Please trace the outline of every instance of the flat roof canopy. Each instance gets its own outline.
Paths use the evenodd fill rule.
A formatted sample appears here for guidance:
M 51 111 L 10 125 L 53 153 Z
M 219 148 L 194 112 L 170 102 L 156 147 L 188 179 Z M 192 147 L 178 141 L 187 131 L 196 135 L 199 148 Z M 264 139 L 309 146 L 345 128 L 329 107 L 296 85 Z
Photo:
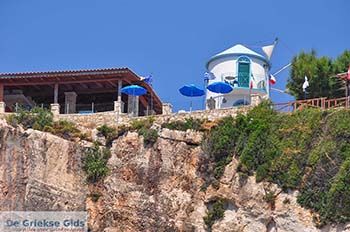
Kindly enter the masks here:
M 32 72 L 20 73 L 8 73 L 0 74 L 0 87 L 5 90 L 18 89 L 28 89 L 25 91 L 30 91 L 30 95 L 34 95 L 53 96 L 54 86 L 59 84 L 59 92 L 68 92 L 73 91 L 79 94 L 92 94 L 117 93 L 118 81 L 122 81 L 123 85 L 124 86 L 132 84 L 137 84 L 147 89 L 147 94 L 143 96 L 140 96 L 140 102 L 145 108 L 148 104 L 148 99 L 152 98 L 153 109 L 157 114 L 161 114 L 162 110 L 162 104 L 159 97 L 157 95 L 153 90 L 151 86 L 141 80 L 139 76 L 127 68 L 111 68 L 109 69 L 79 70 L 71 71 Z

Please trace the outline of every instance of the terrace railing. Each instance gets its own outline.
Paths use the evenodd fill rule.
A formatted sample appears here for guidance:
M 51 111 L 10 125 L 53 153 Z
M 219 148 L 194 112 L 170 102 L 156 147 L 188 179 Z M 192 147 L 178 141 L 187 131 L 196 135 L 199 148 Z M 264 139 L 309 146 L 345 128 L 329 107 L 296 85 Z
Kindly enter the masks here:
M 311 108 L 309 107 L 316 108 L 326 109 L 339 108 L 349 108 L 350 106 L 350 97 L 346 97 L 333 99 L 328 99 L 324 97 L 322 98 L 317 98 L 302 100 L 293 101 L 284 103 L 278 103 L 274 104 L 274 109 L 281 112 L 292 112 L 297 110 L 301 110 L 304 108 Z

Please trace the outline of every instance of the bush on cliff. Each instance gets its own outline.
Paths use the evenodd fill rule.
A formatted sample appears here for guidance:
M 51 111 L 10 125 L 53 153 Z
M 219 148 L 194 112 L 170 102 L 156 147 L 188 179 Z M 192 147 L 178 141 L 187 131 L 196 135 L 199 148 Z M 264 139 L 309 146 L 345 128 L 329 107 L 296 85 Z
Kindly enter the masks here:
M 118 134 L 115 128 L 107 126 L 106 124 L 105 124 L 101 126 L 97 128 L 97 129 L 99 133 L 100 134 L 105 137 L 106 141 L 106 143 L 105 145 L 109 147 L 112 145 L 113 140 L 117 138 L 118 136 Z
M 154 129 L 148 128 L 142 128 L 137 132 L 144 137 L 144 141 L 145 145 L 150 145 L 154 144 L 157 140 L 159 135 L 158 136 L 158 131 Z
M 233 117 L 227 117 L 220 121 L 217 126 L 213 128 L 203 141 L 203 145 L 204 149 L 209 155 L 210 160 L 215 163 L 214 167 L 216 179 L 217 178 L 221 177 L 225 166 L 229 163 L 230 159 L 229 157 L 233 155 L 234 149 L 235 148 L 234 143 L 237 133 Z
M 25 110 L 27 109 L 20 108 L 17 113 L 10 115 L 7 119 L 9 124 L 14 126 L 21 125 L 26 129 L 30 128 L 41 131 L 48 132 L 61 137 L 65 139 L 69 139 L 77 137 L 83 137 L 84 135 L 80 133 L 80 130 L 76 128 L 74 123 L 63 120 L 55 121 L 54 123 L 52 114 L 49 110 L 39 107 L 35 107 L 30 110 Z
M 63 138 L 66 139 L 70 139 L 78 137 L 82 137 L 82 135 L 79 129 L 77 129 L 74 123 L 68 121 L 62 120 L 58 120 L 60 121 L 53 122 L 51 126 L 48 125 L 43 128 L 43 131 L 48 132 Z
M 32 128 L 36 130 L 43 130 L 45 126 L 51 126 L 53 122 L 53 117 L 52 113 L 48 110 L 43 108 L 37 107 L 35 107 L 30 110 L 22 109 L 24 108 L 19 108 L 17 113 L 13 114 L 7 118 L 7 120 L 10 125 L 17 126 L 18 124 L 22 125 L 25 129 Z
M 155 119 L 153 117 L 149 117 L 143 120 L 135 120 L 131 122 L 131 130 L 136 130 L 140 136 L 143 136 L 144 140 L 144 144 L 145 146 L 152 145 L 156 142 L 159 136 L 157 130 L 151 128 Z
M 209 231 L 211 231 L 211 228 L 214 223 L 224 217 L 224 213 L 226 209 L 226 204 L 225 200 L 220 198 L 221 199 L 217 199 L 211 202 L 209 202 L 209 208 L 207 212 L 207 215 L 203 217 L 203 219 Z
M 212 174 L 217 180 L 223 174 L 225 167 L 230 161 L 230 157 L 235 156 L 239 159 L 238 171 L 250 175 L 255 174 L 257 181 L 268 181 L 278 184 L 283 190 L 294 189 L 299 190 L 298 202 L 303 206 L 317 212 L 320 216 L 317 220 L 317 224 L 321 226 L 326 223 L 350 221 L 350 145 L 350 110 L 321 111 L 316 109 L 306 109 L 292 113 L 280 114 L 274 111 L 269 103 L 265 102 L 244 115 L 239 115 L 234 119 L 229 117 L 221 120 L 208 134 L 203 145 L 203 149 L 209 156 L 214 166 Z
M 96 183 L 97 182 L 106 176 L 109 172 L 109 168 L 107 167 L 108 159 L 109 159 L 111 155 L 110 150 L 109 150 L 105 148 L 100 148 L 95 142 L 94 146 L 86 149 L 85 154 L 83 158 L 83 169 L 86 173 L 88 182 L 92 183 Z
M 161 127 L 164 128 L 170 129 L 171 130 L 175 130 L 186 131 L 190 129 L 191 130 L 200 131 L 204 131 L 203 125 L 204 121 L 205 120 L 197 119 L 190 117 L 191 118 L 187 118 L 184 120 L 180 120 L 169 122 L 163 123 Z
M 142 120 L 138 119 L 131 121 L 131 128 L 129 129 L 134 130 L 136 130 L 137 131 L 143 128 L 150 128 L 153 124 L 155 120 L 154 117 L 147 117 L 147 118 Z

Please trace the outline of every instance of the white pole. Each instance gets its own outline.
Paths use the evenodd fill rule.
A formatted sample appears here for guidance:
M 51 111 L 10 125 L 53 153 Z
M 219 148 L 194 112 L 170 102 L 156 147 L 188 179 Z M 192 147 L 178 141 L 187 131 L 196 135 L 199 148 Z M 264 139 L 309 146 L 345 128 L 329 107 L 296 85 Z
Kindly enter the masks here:
M 281 93 L 287 93 L 284 91 L 276 88 L 272 88 L 270 89 Z
M 290 63 L 286 65 L 273 74 L 271 75 L 276 75 L 281 72 L 293 64 L 291 63 Z
M 265 66 L 265 70 L 266 82 L 266 91 L 268 98 L 269 100 L 270 98 L 270 83 L 268 71 L 268 66 Z

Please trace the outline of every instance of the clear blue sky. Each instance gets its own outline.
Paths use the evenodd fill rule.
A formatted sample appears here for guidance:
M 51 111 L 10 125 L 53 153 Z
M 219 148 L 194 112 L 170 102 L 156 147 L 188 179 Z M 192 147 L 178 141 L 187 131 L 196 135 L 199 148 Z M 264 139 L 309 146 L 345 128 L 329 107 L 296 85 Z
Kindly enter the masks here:
M 287 1 L 275 0 L 256 0 L 244 1 L 222 0 L 203 0 L 199 1 L 183 0 L 170 1 L 160 0 L 95 0 L 0 0 L 0 72 L 44 71 L 51 70 L 81 69 L 115 67 L 128 67 L 141 75 L 154 74 L 154 87 L 163 101 L 171 102 L 177 109 L 188 109 L 189 99 L 179 95 L 178 90 L 182 85 L 192 83 L 202 86 L 206 61 L 213 55 L 237 43 L 256 46 L 272 42 L 277 35 L 281 42 L 276 48 L 272 61 L 271 73 L 289 62 L 293 56 L 302 50 L 308 51 L 313 48 L 321 55 L 335 57 L 345 50 L 350 48 L 350 0 L 291 0 Z M 289 72 L 288 70 L 277 76 L 278 80 L 277 88 L 284 89 Z M 275 102 L 285 101 L 292 98 L 275 92 L 271 95 Z M 193 102 L 196 109 L 202 106 L 202 101 L 198 99 Z

